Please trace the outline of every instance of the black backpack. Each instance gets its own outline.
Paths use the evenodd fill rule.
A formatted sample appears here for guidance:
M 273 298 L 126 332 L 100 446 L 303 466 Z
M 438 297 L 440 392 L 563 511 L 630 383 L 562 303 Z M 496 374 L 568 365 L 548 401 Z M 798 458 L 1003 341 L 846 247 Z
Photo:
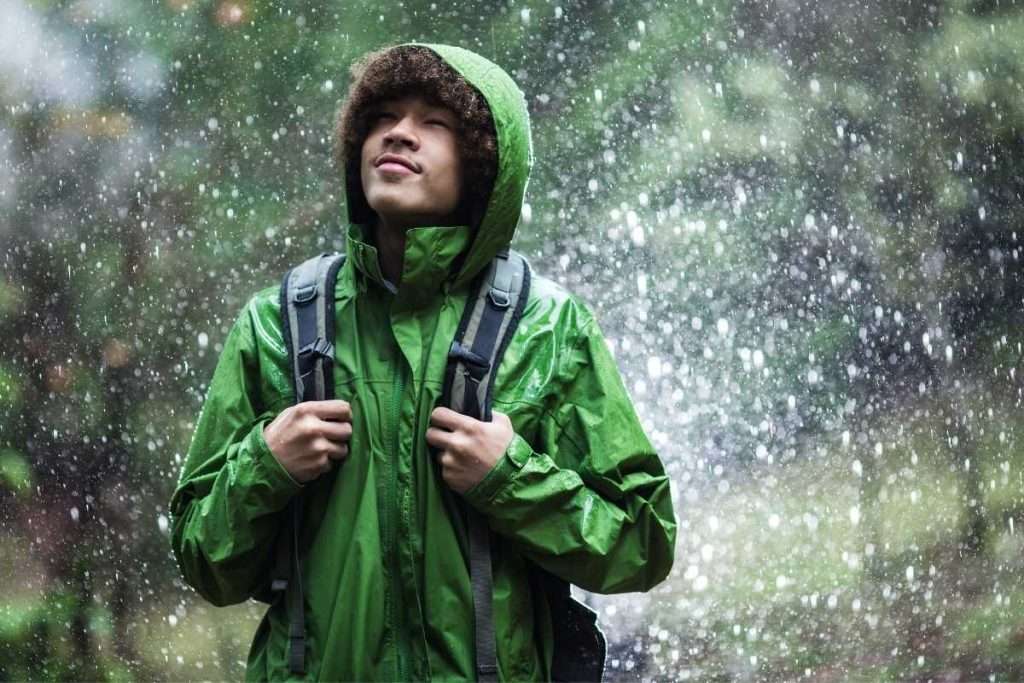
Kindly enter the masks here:
M 470 297 L 450 348 L 441 404 L 480 420 L 490 421 L 493 379 L 528 299 L 531 272 L 525 257 L 507 249 L 497 255 L 476 282 L 475 295 Z M 285 274 L 281 288 L 282 329 L 292 369 L 296 402 L 334 398 L 333 374 L 334 342 L 334 291 L 337 274 L 345 259 L 345 255 L 324 253 L 307 260 Z M 555 639 L 551 678 L 556 681 L 601 681 L 607 646 L 593 610 L 572 598 L 569 583 L 537 567 L 532 567 L 534 583 L 545 592 L 552 615 Z M 486 519 L 467 506 L 463 506 L 466 519 L 474 604 L 476 667 L 478 681 L 498 681 L 498 670 L 492 612 L 492 581 L 489 531 Z M 285 599 L 289 615 L 289 670 L 295 674 L 305 674 L 305 621 L 298 538 L 301 522 L 301 502 L 297 497 L 289 503 L 285 525 L 277 541 L 274 573 L 271 588 L 273 599 Z

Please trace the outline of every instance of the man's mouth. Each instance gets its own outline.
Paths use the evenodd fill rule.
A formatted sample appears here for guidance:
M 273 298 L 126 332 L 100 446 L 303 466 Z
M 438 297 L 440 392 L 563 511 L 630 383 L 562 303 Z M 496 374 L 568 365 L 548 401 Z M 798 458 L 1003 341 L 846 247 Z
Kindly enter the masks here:
M 404 174 L 417 173 L 421 171 L 414 162 L 399 155 L 393 154 L 384 154 L 376 159 L 375 165 L 380 171 L 384 172 Z

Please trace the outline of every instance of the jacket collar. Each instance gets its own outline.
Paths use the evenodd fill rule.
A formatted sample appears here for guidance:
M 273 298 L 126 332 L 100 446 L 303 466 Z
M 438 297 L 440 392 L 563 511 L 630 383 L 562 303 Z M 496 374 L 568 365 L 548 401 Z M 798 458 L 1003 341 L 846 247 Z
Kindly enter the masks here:
M 418 307 L 450 286 L 459 270 L 455 267 L 459 258 L 464 253 L 472 240 L 469 226 L 412 227 L 406 234 L 405 248 L 401 281 L 393 283 L 398 289 L 396 297 L 412 307 Z M 370 226 L 350 223 L 347 235 L 347 253 L 357 271 L 368 280 L 383 288 L 387 289 L 380 265 L 378 249 L 371 242 L 369 236 Z

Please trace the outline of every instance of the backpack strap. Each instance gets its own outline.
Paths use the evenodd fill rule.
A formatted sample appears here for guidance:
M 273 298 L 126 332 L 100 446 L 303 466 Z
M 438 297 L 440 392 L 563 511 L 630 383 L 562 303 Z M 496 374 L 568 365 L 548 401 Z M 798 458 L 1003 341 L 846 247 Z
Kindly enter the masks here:
M 281 308 L 284 337 L 292 367 L 292 377 L 296 403 L 311 400 L 333 399 L 334 391 L 332 371 L 334 352 L 334 289 L 337 273 L 344 261 L 344 255 L 323 253 L 307 260 L 287 273 L 281 286 Z
M 333 370 L 335 329 L 334 310 L 334 293 L 337 274 L 346 259 L 343 254 L 323 253 L 309 259 L 287 272 L 283 279 L 280 291 L 280 302 L 283 335 L 292 372 L 292 382 L 296 404 L 306 401 L 332 399 L 334 395 Z M 299 535 L 301 519 L 301 502 L 298 495 L 289 502 L 285 523 L 276 545 L 275 567 L 271 586 L 272 592 L 285 595 L 289 617 L 289 670 L 295 674 L 305 674 L 305 615 L 299 551 Z
M 450 350 L 441 403 L 460 413 L 485 421 L 492 421 L 491 404 L 494 380 L 503 355 L 513 335 L 528 298 L 530 279 L 529 264 L 521 254 L 505 250 L 496 256 L 468 301 Z M 471 582 L 473 590 L 477 681 L 498 681 L 498 672 L 492 603 L 492 575 L 488 524 L 484 517 L 472 510 L 467 510 L 467 516 Z
M 474 296 L 468 301 L 450 350 L 443 395 L 442 403 L 455 411 L 483 421 L 491 421 L 491 404 L 494 376 L 522 313 L 529 293 L 530 277 L 529 264 L 522 255 L 506 250 L 496 255 L 481 281 Z

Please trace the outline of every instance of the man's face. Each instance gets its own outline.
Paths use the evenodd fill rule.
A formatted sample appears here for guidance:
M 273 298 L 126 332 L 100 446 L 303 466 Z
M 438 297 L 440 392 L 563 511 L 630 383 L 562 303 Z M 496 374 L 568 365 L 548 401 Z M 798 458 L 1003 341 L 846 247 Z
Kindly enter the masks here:
M 448 108 L 430 104 L 418 95 L 383 102 L 371 112 L 369 132 L 362 146 L 361 163 L 362 187 L 369 206 L 390 226 L 402 229 L 417 226 L 437 225 L 451 222 L 459 202 L 462 183 L 462 171 L 456 136 L 457 118 Z

